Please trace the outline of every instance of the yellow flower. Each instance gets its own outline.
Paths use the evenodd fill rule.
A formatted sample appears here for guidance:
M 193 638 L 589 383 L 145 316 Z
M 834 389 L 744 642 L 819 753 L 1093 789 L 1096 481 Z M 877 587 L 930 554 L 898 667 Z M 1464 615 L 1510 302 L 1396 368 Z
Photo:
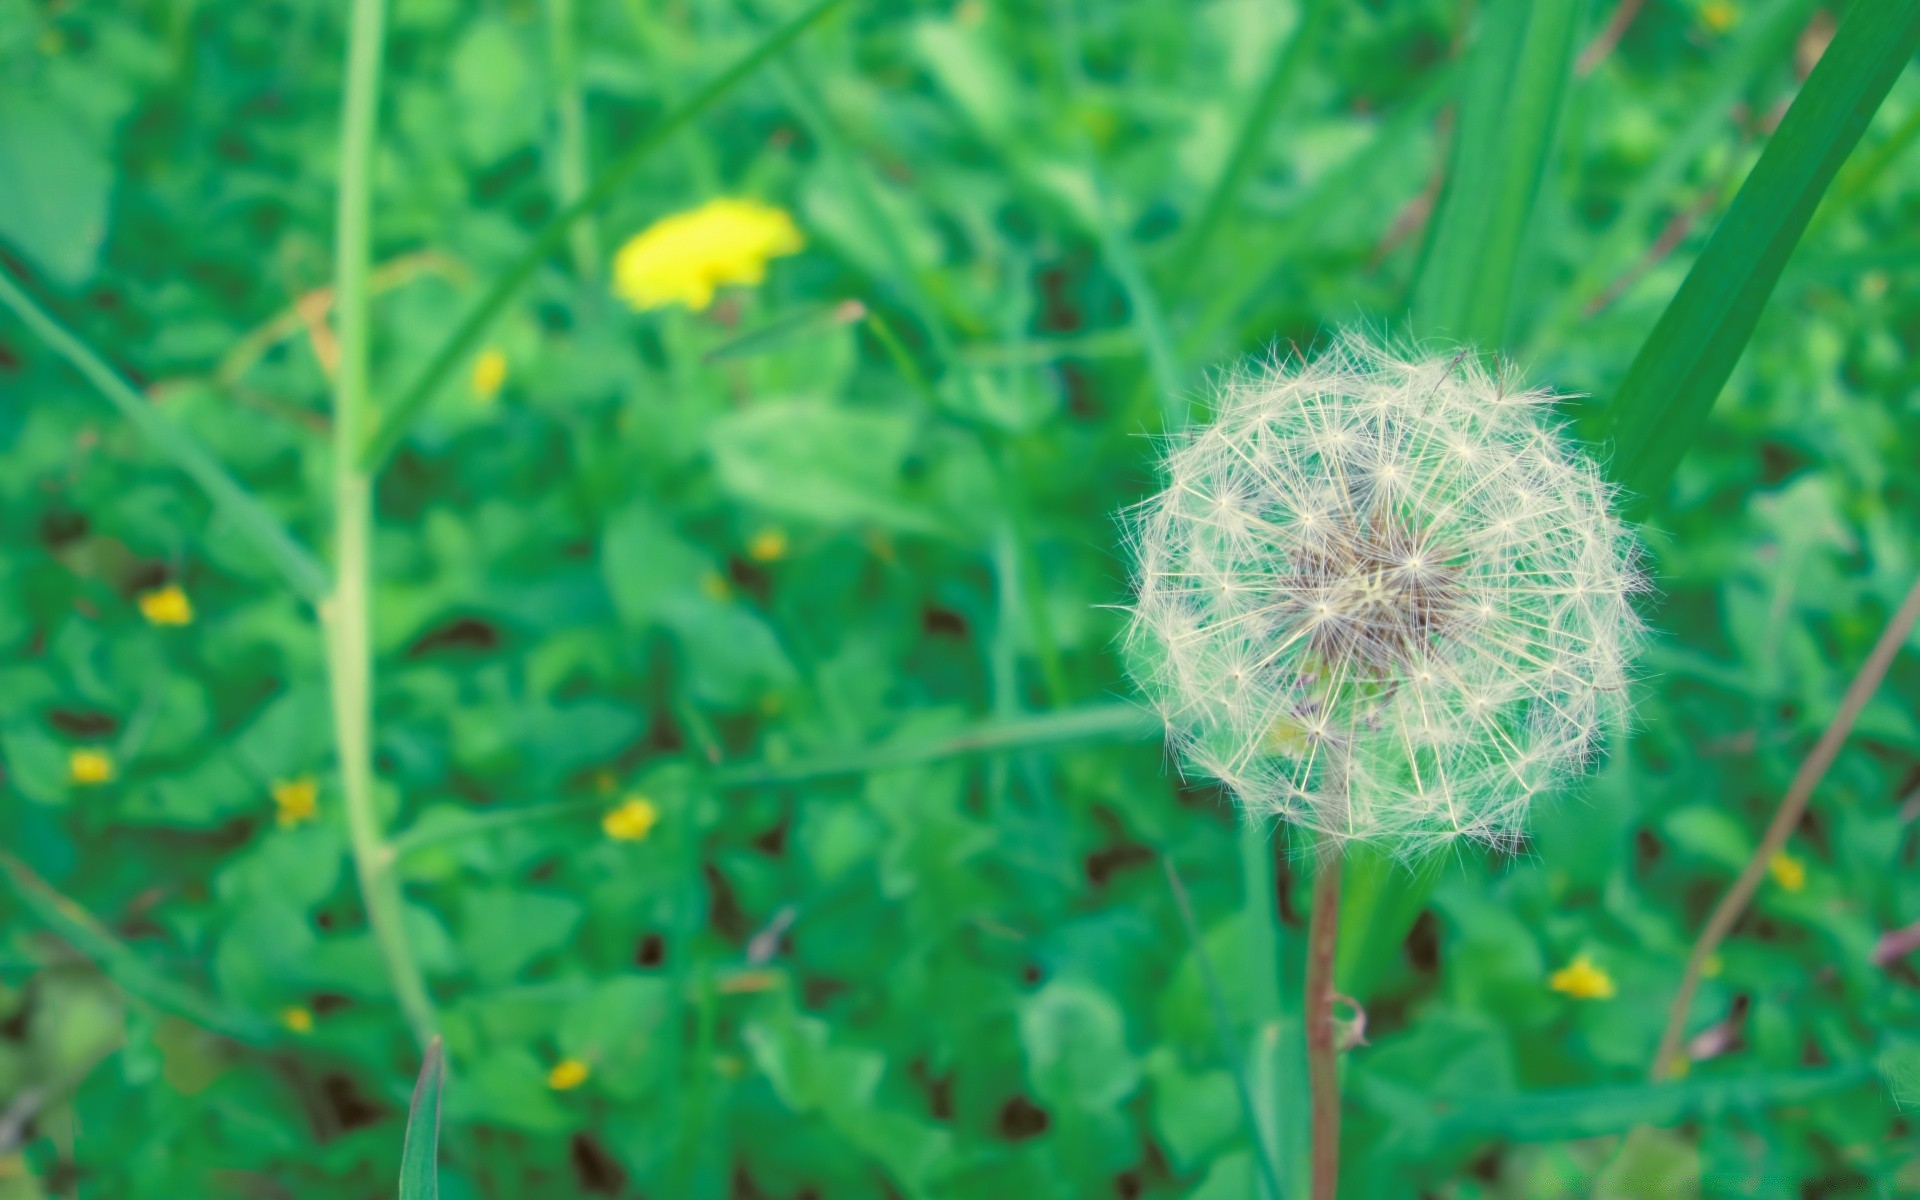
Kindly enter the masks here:
M 1728 30 L 1738 21 L 1739 9 L 1727 0 L 1711 0 L 1701 11 L 1702 22 L 1713 32 L 1722 33 Z
M 571 1090 L 586 1082 L 591 1073 L 589 1066 L 581 1060 L 568 1058 L 558 1063 L 548 1073 L 547 1082 L 550 1089 L 558 1091 Z
M 641 796 L 628 796 L 620 806 L 606 813 L 602 820 L 602 827 L 607 836 L 614 839 L 635 841 L 644 840 L 659 821 L 659 812 L 653 803 Z
M 310 776 L 303 776 L 293 780 L 275 781 L 270 787 L 277 810 L 277 821 L 280 827 L 289 828 L 315 819 L 317 812 L 317 782 Z
M 71 782 L 78 785 L 94 785 L 108 783 L 114 778 L 114 765 L 109 755 L 100 749 L 73 749 L 69 756 L 69 777 Z
M 1610 975 L 1594 964 L 1586 954 L 1580 954 L 1567 966 L 1553 973 L 1549 982 L 1552 989 L 1577 999 L 1606 999 L 1615 995 L 1615 984 Z
M 310 1010 L 300 1006 L 291 1006 L 282 1009 L 279 1015 L 280 1023 L 291 1032 L 298 1034 L 305 1034 L 312 1031 L 314 1024 L 314 1017 Z
M 508 361 L 504 352 L 495 347 L 488 347 L 482 351 L 475 361 L 470 378 L 470 387 L 475 400 L 483 404 L 492 402 L 500 392 L 508 376 Z
M 1804 888 L 1806 879 L 1806 868 L 1803 861 L 1785 852 L 1778 852 L 1769 861 L 1769 872 L 1776 883 L 1788 892 L 1799 892 Z
M 193 618 L 193 608 L 188 598 L 180 587 L 171 584 L 162 588 L 141 593 L 137 601 L 140 611 L 149 623 L 154 625 L 181 626 L 189 624 Z
M 792 217 L 786 211 L 751 200 L 719 198 L 692 210 L 664 217 L 625 243 L 613 259 L 613 290 L 635 309 L 648 310 L 678 303 L 697 311 L 708 307 L 717 288 L 727 284 L 756 285 L 764 281 L 767 261 L 775 257 L 797 253 L 805 242 Z
M 768 528 L 755 535 L 748 545 L 747 550 L 749 557 L 759 562 L 771 562 L 783 558 L 787 553 L 789 546 L 787 535 L 779 528 Z

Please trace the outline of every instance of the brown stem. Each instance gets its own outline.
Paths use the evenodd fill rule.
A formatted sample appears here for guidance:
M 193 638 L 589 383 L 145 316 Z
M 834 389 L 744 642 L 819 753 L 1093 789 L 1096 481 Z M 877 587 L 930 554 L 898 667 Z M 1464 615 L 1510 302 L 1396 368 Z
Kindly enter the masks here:
M 1860 713 L 1876 691 L 1920 614 L 1920 583 L 1917 579 L 1846 690 L 1839 710 L 1797 772 L 1760 843 L 1732 887 L 1720 901 L 1692 949 L 1652 1066 L 1651 1077 L 1656 1083 L 1670 1077 L 1681 1047 L 1686 1022 L 1705 964 L 1740 918 L 1766 873 L 1773 857 L 1780 852 L 1804 813 L 1810 796 L 1832 763 Z
M 1336 1033 L 1333 1012 L 1335 997 L 1333 971 L 1337 943 L 1342 855 L 1337 849 L 1322 858 L 1315 881 L 1310 922 L 1306 992 L 1308 1058 L 1312 1123 L 1312 1200 L 1336 1200 L 1339 1164 L 1340 1103 Z

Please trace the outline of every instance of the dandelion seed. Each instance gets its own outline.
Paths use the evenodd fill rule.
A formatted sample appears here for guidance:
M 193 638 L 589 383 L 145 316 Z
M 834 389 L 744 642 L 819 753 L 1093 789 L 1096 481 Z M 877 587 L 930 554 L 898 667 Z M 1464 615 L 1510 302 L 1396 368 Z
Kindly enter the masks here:
M 1553 973 L 1548 984 L 1553 990 L 1577 999 L 1606 999 L 1614 996 L 1616 989 L 1613 979 L 1607 972 L 1595 965 L 1587 955 L 1581 953 L 1567 966 Z
M 111 782 L 115 774 L 113 761 L 107 753 L 96 749 L 83 748 L 71 750 L 69 757 L 69 780 L 76 785 L 98 785 Z
M 474 400 L 481 404 L 489 404 L 497 398 L 507 379 L 509 372 L 509 362 L 504 352 L 495 347 L 488 347 L 479 354 L 474 363 L 470 377 L 470 387 Z
M 182 626 L 192 623 L 193 609 L 189 598 L 179 586 L 170 584 L 164 587 L 142 593 L 136 602 L 142 614 L 150 624 L 158 626 Z
M 314 1017 L 309 1009 L 299 1006 L 290 1006 L 280 1010 L 279 1017 L 281 1025 L 291 1032 L 298 1034 L 306 1034 L 311 1032 L 314 1026 Z
M 1224 380 L 1211 424 L 1169 437 L 1162 466 L 1167 488 L 1128 515 L 1136 596 L 1127 641 L 1134 674 L 1167 723 L 1170 742 L 1188 768 L 1226 782 L 1248 813 L 1294 820 L 1330 843 L 1375 842 L 1408 856 L 1459 839 L 1511 843 L 1534 797 L 1587 770 L 1624 706 L 1623 690 L 1640 627 L 1628 598 L 1643 587 L 1634 537 L 1611 512 L 1612 492 L 1594 465 L 1568 443 L 1546 413 L 1553 396 L 1487 374 L 1469 354 L 1447 360 L 1407 358 L 1350 335 L 1310 362 L 1262 364 Z
M 282 828 L 290 828 L 317 819 L 318 782 L 310 776 L 303 776 L 295 779 L 276 781 L 271 784 L 271 794 L 275 804 L 277 824 Z
M 616 840 L 637 841 L 644 840 L 659 821 L 660 815 L 656 806 L 644 797 L 630 796 L 618 807 L 606 813 L 602 819 L 602 829 L 607 836 Z
M 1789 892 L 1798 892 L 1804 889 L 1806 881 L 1806 867 L 1803 860 L 1784 852 L 1780 852 L 1773 855 L 1768 864 L 1769 874 L 1780 887 Z
M 798 253 L 805 241 L 788 212 L 749 199 L 714 199 L 699 208 L 665 217 L 631 239 L 617 251 L 613 264 L 613 290 L 635 309 L 648 310 L 679 303 L 698 312 L 710 306 L 717 288 L 727 285 L 757 285 L 764 281 L 767 263 L 773 258 Z
M 563 1060 L 552 1067 L 547 1076 L 547 1083 L 549 1088 L 556 1091 L 565 1091 L 577 1088 L 586 1082 L 592 1073 L 588 1064 L 581 1060 L 569 1058 Z

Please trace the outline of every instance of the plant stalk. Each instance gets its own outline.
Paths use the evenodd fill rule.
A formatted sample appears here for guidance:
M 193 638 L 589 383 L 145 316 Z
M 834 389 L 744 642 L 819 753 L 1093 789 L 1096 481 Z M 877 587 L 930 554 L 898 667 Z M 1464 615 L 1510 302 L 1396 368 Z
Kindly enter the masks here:
M 1338 938 L 1342 855 L 1337 849 L 1321 858 L 1314 885 L 1309 933 L 1306 990 L 1307 1039 L 1312 1128 L 1312 1200 L 1336 1200 L 1339 1168 L 1340 1099 L 1336 1029 L 1333 1017 L 1334 967 Z
M 1686 1061 L 1682 1050 L 1687 1021 L 1706 963 L 1740 919 L 1764 879 L 1773 857 L 1782 851 L 1804 814 L 1813 791 L 1837 756 L 1858 717 L 1877 690 L 1920 616 L 1920 582 L 1917 578 L 1844 693 L 1840 708 L 1794 776 L 1762 839 L 1729 891 L 1721 898 L 1691 950 L 1681 984 L 1672 1004 L 1650 1073 L 1652 1082 L 1669 1080 Z
M 401 894 L 375 803 L 371 735 L 372 660 L 370 630 L 372 499 L 371 475 L 357 461 L 369 423 L 369 306 L 371 180 L 386 13 L 384 0 L 354 0 L 351 11 L 342 127 L 336 235 L 336 314 L 340 357 L 335 382 L 333 433 L 333 478 L 336 564 L 333 594 L 320 606 L 325 633 L 337 749 L 353 859 L 367 918 L 397 1002 L 422 1049 L 432 1042 L 436 1024 L 432 1001 L 405 932 Z

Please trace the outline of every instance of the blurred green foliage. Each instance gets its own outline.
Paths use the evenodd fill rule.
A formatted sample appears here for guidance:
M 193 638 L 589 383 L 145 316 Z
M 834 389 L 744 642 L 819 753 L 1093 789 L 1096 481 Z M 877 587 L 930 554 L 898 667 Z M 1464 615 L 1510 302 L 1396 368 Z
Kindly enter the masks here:
M 1496 88 L 1470 68 L 1485 31 L 1455 0 L 850 4 L 663 144 L 535 275 L 485 337 L 508 365 L 497 395 L 459 375 L 433 397 L 379 480 L 375 612 L 378 797 L 399 837 L 407 934 L 438 1001 L 448 1056 L 443 1196 L 1254 1197 L 1259 1176 L 1207 975 L 1263 1120 L 1290 1152 L 1299 922 L 1285 841 L 1243 843 L 1222 797 L 1170 778 L 1150 725 L 1128 710 L 1113 644 L 1126 569 L 1111 515 L 1152 485 L 1152 430 L 1204 393 L 1205 368 L 1364 318 L 1425 337 L 1496 337 L 1533 379 L 1607 399 L 1725 207 L 1837 15 L 1810 0 L 1649 0 L 1612 46 L 1613 6 L 1482 5 L 1527 60 Z M 1920 974 L 1873 956 L 1881 934 L 1920 921 L 1920 661 L 1904 656 L 1826 781 L 1779 871 L 1702 991 L 1695 1069 L 1676 1086 L 1642 1084 L 1687 947 L 1920 563 L 1917 372 L 1920 82 L 1908 72 L 1850 159 L 1648 529 L 1660 594 L 1636 734 L 1588 790 L 1542 804 L 1525 854 L 1449 860 L 1407 937 L 1351 930 L 1341 980 L 1366 1012 L 1366 1041 L 1346 1055 L 1350 1196 L 1894 1196 L 1920 1193 L 1912 1120 Z M 391 997 L 348 865 L 318 633 L 267 557 L 19 323 L 0 323 L 0 866 L 0 1197 L 391 1196 L 417 1055 Z M 337 159 L 344 7 L 299 0 L 101 1 L 0 7 L 0 258 L 315 548 L 329 538 L 325 311 Z M 590 179 L 789 14 L 705 0 L 394 0 L 375 187 L 375 401 L 401 395 L 468 307 Z M 706 312 L 629 313 L 608 292 L 606 257 L 651 221 L 726 194 L 792 210 L 810 245 Z M 1447 204 L 1445 165 L 1491 161 L 1487 208 Z M 1548 986 L 1580 954 L 1615 981 L 1611 998 L 1578 1000 Z M 634 796 L 659 814 L 643 839 L 610 838 L 598 816 Z M 190 624 L 150 624 L 138 600 L 171 583 L 191 598 Z M 281 824 L 274 785 L 317 780 L 318 819 Z M 1485 233 L 1512 280 L 1479 281 L 1472 222 L 1517 212 Z M 1278 857 L 1278 923 L 1241 882 L 1273 870 Z M 107 754 L 111 780 L 75 783 L 75 750 Z M 1160 857 L 1191 892 L 1200 937 L 1189 938 Z

